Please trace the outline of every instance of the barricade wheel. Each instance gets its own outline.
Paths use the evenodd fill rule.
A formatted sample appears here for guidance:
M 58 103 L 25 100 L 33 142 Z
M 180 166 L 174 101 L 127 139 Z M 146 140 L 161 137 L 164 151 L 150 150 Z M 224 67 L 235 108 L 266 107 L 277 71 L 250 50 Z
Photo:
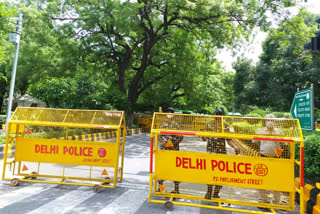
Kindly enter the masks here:
M 94 185 L 93 190 L 96 194 L 97 193 L 101 192 L 101 188 L 102 190 L 101 186 L 98 185 Z
M 165 209 L 169 211 L 172 211 L 173 209 L 173 203 L 170 201 L 166 201 L 164 204 Z
M 14 187 L 18 186 L 20 181 L 19 180 L 18 178 L 13 178 L 10 183 L 11 186 Z

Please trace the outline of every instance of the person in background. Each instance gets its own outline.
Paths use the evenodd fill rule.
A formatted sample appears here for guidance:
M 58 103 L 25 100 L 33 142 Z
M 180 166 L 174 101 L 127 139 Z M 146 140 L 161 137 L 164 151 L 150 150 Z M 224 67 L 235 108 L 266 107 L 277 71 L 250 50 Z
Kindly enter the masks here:
M 163 150 L 172 150 L 179 151 L 179 145 L 182 140 L 183 140 L 183 136 L 175 135 L 159 135 L 158 138 L 160 142 L 160 149 Z M 179 129 L 180 126 L 179 125 L 174 119 L 174 114 L 173 116 L 174 110 L 171 106 L 167 109 L 167 113 L 172 113 L 165 116 L 167 116 L 167 119 L 163 121 L 160 125 L 160 128 L 171 129 Z M 176 181 L 174 181 L 174 191 L 173 191 L 170 193 L 180 194 L 179 187 L 180 182 Z M 158 181 L 159 185 L 163 185 L 164 181 L 162 180 L 160 180 Z
M 211 153 L 222 154 L 227 154 L 226 145 L 227 141 L 228 145 L 234 149 L 236 156 L 240 152 L 239 148 L 235 145 L 231 139 L 219 138 L 209 137 L 207 138 L 202 138 L 202 139 L 207 141 L 207 152 Z M 207 187 L 207 192 L 205 195 L 205 199 L 209 199 L 214 198 L 220 198 L 219 195 L 220 189 L 221 191 L 222 186 L 216 184 L 213 192 L 213 185 L 208 184 Z M 207 124 L 207 129 L 208 131 L 221 132 L 222 128 L 222 118 L 220 117 L 215 117 L 214 119 Z M 219 116 L 223 116 L 223 113 L 221 109 L 217 108 L 216 108 L 214 112 L 214 115 Z M 224 122 L 224 129 L 229 132 L 229 128 L 228 124 Z
M 283 151 L 287 149 L 287 143 L 276 142 L 272 141 L 261 141 L 254 140 L 253 145 L 260 150 L 260 153 L 261 157 L 278 158 L 280 157 L 276 154 L 276 150 L 281 150 Z M 269 114 L 265 116 L 266 120 L 265 121 L 265 127 L 260 129 L 255 133 L 259 135 L 278 136 L 283 136 L 284 132 L 281 130 L 275 127 L 274 120 L 271 119 L 277 118 L 272 114 Z M 270 193 L 274 196 L 273 197 L 272 201 L 275 205 L 280 203 L 280 193 L 279 191 L 275 191 L 259 190 L 259 202 L 262 203 L 269 203 L 269 200 L 267 196 L 269 192 Z M 272 120 L 267 120 L 270 119 Z

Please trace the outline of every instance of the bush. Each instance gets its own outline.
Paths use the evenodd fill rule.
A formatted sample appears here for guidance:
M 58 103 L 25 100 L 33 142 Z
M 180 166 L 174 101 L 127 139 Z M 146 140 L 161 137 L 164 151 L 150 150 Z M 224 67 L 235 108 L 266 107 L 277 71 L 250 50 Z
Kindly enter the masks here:
M 313 180 L 317 180 L 320 176 L 320 161 L 319 157 L 320 153 L 320 132 L 316 131 L 312 132 L 303 131 L 304 139 L 305 137 L 304 148 L 304 170 L 306 179 L 313 181 Z M 300 160 L 300 146 L 301 145 L 297 144 L 295 158 L 296 160 Z
M 249 117 L 263 117 L 257 113 L 251 113 L 251 112 L 248 114 L 244 116 Z
M 257 107 L 253 107 L 255 108 L 245 116 L 250 117 L 264 117 L 267 113 L 266 111 Z M 251 115 L 253 116 L 248 116 Z
M 316 108 L 314 108 L 314 120 L 318 123 L 320 123 L 320 109 Z
M 5 124 L 6 119 L 6 115 L 0 115 L 0 124 Z
M 290 112 L 272 112 L 271 114 L 275 115 L 277 118 L 291 118 L 291 116 Z

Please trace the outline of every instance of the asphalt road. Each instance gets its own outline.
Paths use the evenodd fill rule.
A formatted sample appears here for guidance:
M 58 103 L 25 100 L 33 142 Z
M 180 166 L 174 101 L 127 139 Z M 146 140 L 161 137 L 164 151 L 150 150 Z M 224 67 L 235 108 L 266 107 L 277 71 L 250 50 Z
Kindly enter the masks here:
M 126 149 L 125 154 L 123 183 L 118 183 L 116 189 L 104 189 L 99 193 L 94 193 L 91 187 L 85 187 L 37 183 L 21 183 L 16 187 L 11 187 L 8 181 L 0 181 L 0 214 L 23 214 L 27 213 L 31 214 L 40 213 L 53 214 L 60 213 L 74 214 L 76 213 L 125 214 L 156 213 L 154 214 L 169 213 L 179 214 L 186 213 L 198 214 L 213 213 L 224 213 L 229 214 L 232 212 L 185 206 L 175 206 L 173 211 L 166 211 L 162 204 L 148 203 L 147 199 L 149 190 L 149 150 L 150 134 L 139 134 L 126 137 Z M 1 175 L 2 175 L 3 162 L 1 159 L 0 163 Z M 252 210 L 260 211 L 253 207 Z M 240 206 L 231 205 L 236 208 Z M 300 213 L 298 212 L 287 212 L 290 213 Z M 287 213 L 282 211 L 278 213 Z

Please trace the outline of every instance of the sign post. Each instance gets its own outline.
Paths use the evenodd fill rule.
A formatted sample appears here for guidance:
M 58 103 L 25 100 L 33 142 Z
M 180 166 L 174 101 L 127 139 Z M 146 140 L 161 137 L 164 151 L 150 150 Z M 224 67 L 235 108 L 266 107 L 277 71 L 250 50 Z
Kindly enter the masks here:
M 7 111 L 6 117 L 5 128 L 5 132 L 7 135 L 8 127 L 8 122 L 10 118 L 11 114 L 12 106 L 12 100 L 14 89 L 16 73 L 18 58 L 19 48 L 20 40 L 20 36 L 22 28 L 23 13 L 20 13 L 18 18 L 17 25 L 17 29 L 15 33 L 11 33 L 9 39 L 9 41 L 16 44 L 15 51 L 13 66 L 12 76 L 11 79 L 9 95 Z
M 292 116 L 292 118 L 297 119 L 299 120 L 301 127 L 302 130 L 313 131 L 314 129 L 314 115 L 313 94 L 313 84 L 309 89 L 301 91 L 296 92 L 291 108 L 290 112 Z

